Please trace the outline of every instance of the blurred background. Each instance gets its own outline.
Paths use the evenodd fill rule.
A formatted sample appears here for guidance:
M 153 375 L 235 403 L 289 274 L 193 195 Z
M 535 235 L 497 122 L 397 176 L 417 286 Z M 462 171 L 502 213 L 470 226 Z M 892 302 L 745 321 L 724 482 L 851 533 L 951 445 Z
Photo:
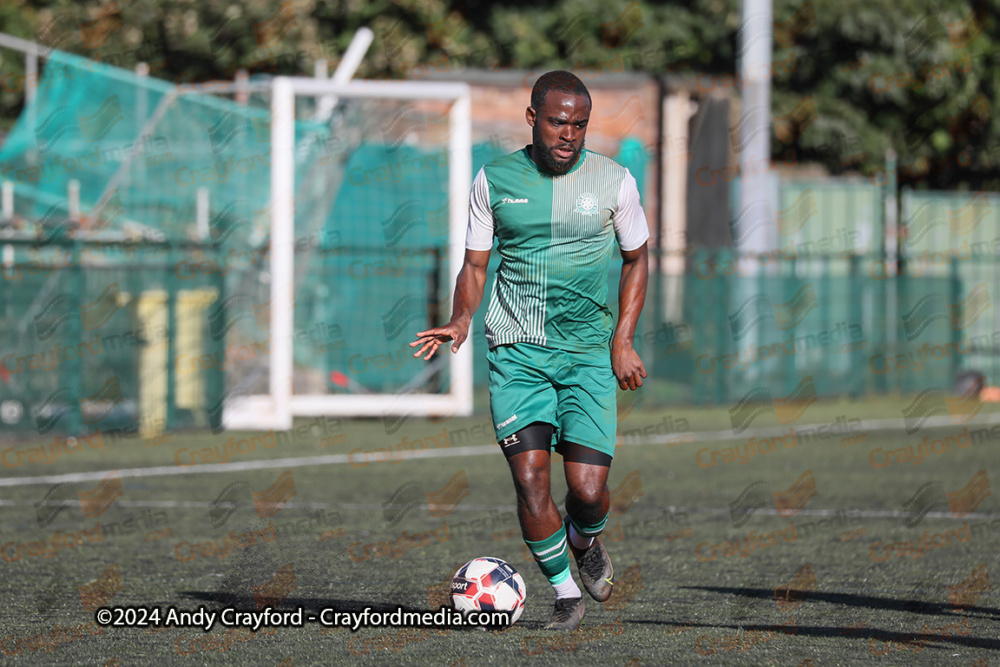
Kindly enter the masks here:
M 636 344 L 651 377 L 633 406 L 734 405 L 749 398 L 779 401 L 956 393 L 976 405 L 994 399 L 1000 360 L 1000 314 L 991 303 L 1000 288 L 1000 159 L 998 2 L 775 0 L 763 19 L 733 0 L 652 3 L 567 0 L 549 4 L 464 2 L 204 2 L 141 0 L 88 4 L 16 0 L 0 6 L 0 179 L 2 186 L 0 313 L 0 420 L 10 436 L 116 429 L 153 438 L 169 430 L 223 427 L 223 406 L 231 397 L 272 392 L 270 311 L 271 81 L 278 76 L 305 77 L 469 85 L 472 176 L 484 163 L 531 143 L 524 112 L 534 80 L 548 69 L 567 68 L 583 79 L 595 100 L 586 145 L 627 165 L 637 180 L 651 232 L 651 280 Z M 447 321 L 453 280 L 449 269 L 450 169 L 447 146 L 456 122 L 448 100 L 296 97 L 293 394 L 307 396 L 447 394 L 455 369 L 412 362 L 405 346 L 417 330 Z M 477 318 L 471 376 L 476 414 L 487 413 L 482 305 Z M 759 30 L 768 37 L 765 60 L 750 59 Z M 619 263 L 609 273 L 609 301 L 615 310 Z M 767 96 L 749 104 L 748 89 L 767 80 Z M 363 34 L 358 60 L 346 63 L 348 47 Z

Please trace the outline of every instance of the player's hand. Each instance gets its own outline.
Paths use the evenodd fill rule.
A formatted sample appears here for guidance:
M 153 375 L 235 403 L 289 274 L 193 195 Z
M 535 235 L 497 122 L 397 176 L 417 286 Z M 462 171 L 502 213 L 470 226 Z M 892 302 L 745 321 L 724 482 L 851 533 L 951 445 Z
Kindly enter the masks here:
M 453 320 L 444 326 L 417 332 L 417 339 L 410 343 L 410 347 L 422 346 L 414 355 L 415 358 L 423 356 L 426 352 L 425 360 L 430 360 L 442 344 L 453 340 L 452 352 L 456 353 L 467 338 L 470 322 L 466 319 Z
M 643 385 L 643 378 L 647 377 L 647 373 L 639 356 L 632 347 L 630 343 L 619 344 L 615 342 L 612 346 L 611 358 L 612 370 L 622 390 L 634 390 Z

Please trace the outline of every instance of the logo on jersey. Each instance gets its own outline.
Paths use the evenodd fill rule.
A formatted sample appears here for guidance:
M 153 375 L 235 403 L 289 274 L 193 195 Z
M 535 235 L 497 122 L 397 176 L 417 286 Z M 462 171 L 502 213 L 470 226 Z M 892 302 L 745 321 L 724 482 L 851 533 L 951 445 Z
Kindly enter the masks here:
M 587 215 L 598 214 L 598 200 L 595 194 L 589 193 L 583 193 L 577 198 L 575 212 Z
M 505 197 L 501 199 L 501 203 L 506 204 L 514 204 L 529 203 L 529 200 L 526 198 L 511 198 Z

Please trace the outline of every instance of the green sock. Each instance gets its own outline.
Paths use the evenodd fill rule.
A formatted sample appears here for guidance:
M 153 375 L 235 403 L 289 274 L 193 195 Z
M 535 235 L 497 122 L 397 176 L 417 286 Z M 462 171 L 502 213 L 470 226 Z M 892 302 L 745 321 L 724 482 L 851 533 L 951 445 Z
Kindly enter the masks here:
M 571 516 L 569 516 L 569 521 L 578 534 L 585 538 L 590 538 L 599 536 L 603 530 L 610 514 L 610 511 L 602 520 L 595 524 L 590 525 L 581 523 L 577 521 Z
M 569 561 L 566 530 L 561 526 L 552 536 L 540 541 L 532 541 L 525 539 L 525 543 L 532 554 L 542 572 L 553 586 L 563 583 L 570 577 Z

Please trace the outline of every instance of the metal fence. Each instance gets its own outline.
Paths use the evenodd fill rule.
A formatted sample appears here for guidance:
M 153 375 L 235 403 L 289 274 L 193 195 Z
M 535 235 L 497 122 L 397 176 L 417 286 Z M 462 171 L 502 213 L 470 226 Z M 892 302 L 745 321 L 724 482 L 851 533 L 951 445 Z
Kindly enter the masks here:
M 902 193 L 898 252 L 887 252 L 883 194 L 869 185 L 852 193 L 848 185 L 796 183 L 781 190 L 783 243 L 779 251 L 753 256 L 733 249 L 685 248 L 682 275 L 651 275 L 647 304 L 634 341 L 651 375 L 642 399 L 648 405 L 691 404 L 735 405 L 744 400 L 794 401 L 811 397 L 950 390 L 960 371 L 979 371 L 990 384 L 1000 381 L 1000 315 L 992 304 L 1000 286 L 1000 221 L 995 196 L 981 193 Z M 222 264 L 221 249 L 207 243 L 97 242 L 61 237 L 0 239 L 0 414 L 4 433 L 89 432 L 98 421 L 103 430 L 130 429 L 152 434 L 172 428 L 217 426 L 222 396 L 235 386 L 230 347 L 211 322 L 225 318 L 226 296 L 234 291 L 219 271 L 178 272 L 178 266 Z M 325 359 L 324 375 L 343 366 L 343 357 L 364 352 L 375 340 L 402 344 L 404 336 L 378 336 L 386 324 L 383 309 L 360 303 L 346 312 L 330 303 L 316 311 L 348 332 L 353 321 L 369 334 L 346 336 Z M 449 307 L 440 262 L 427 262 L 396 278 L 398 290 L 427 295 L 426 312 L 407 315 L 408 329 L 445 320 Z M 485 302 L 473 322 L 475 383 L 484 389 L 487 375 L 482 336 Z M 608 278 L 609 301 L 615 311 L 620 265 L 612 265 Z M 347 246 L 320 247 L 318 255 L 341 258 Z M 418 374 L 424 364 L 412 364 L 392 372 Z M 325 270 L 319 282 L 343 280 L 343 275 Z M 431 391 L 446 378 L 427 379 Z
M 64 237 L 41 240 L 3 238 L 0 266 L 0 430 L 7 435 L 39 436 L 98 433 L 111 438 L 115 433 L 152 437 L 165 430 L 188 427 L 219 427 L 219 415 L 209 411 L 223 395 L 223 337 L 216 335 L 206 314 L 222 300 L 224 286 L 218 274 L 200 273 L 179 278 L 178 263 L 213 260 L 213 247 L 189 243 L 86 242 Z

